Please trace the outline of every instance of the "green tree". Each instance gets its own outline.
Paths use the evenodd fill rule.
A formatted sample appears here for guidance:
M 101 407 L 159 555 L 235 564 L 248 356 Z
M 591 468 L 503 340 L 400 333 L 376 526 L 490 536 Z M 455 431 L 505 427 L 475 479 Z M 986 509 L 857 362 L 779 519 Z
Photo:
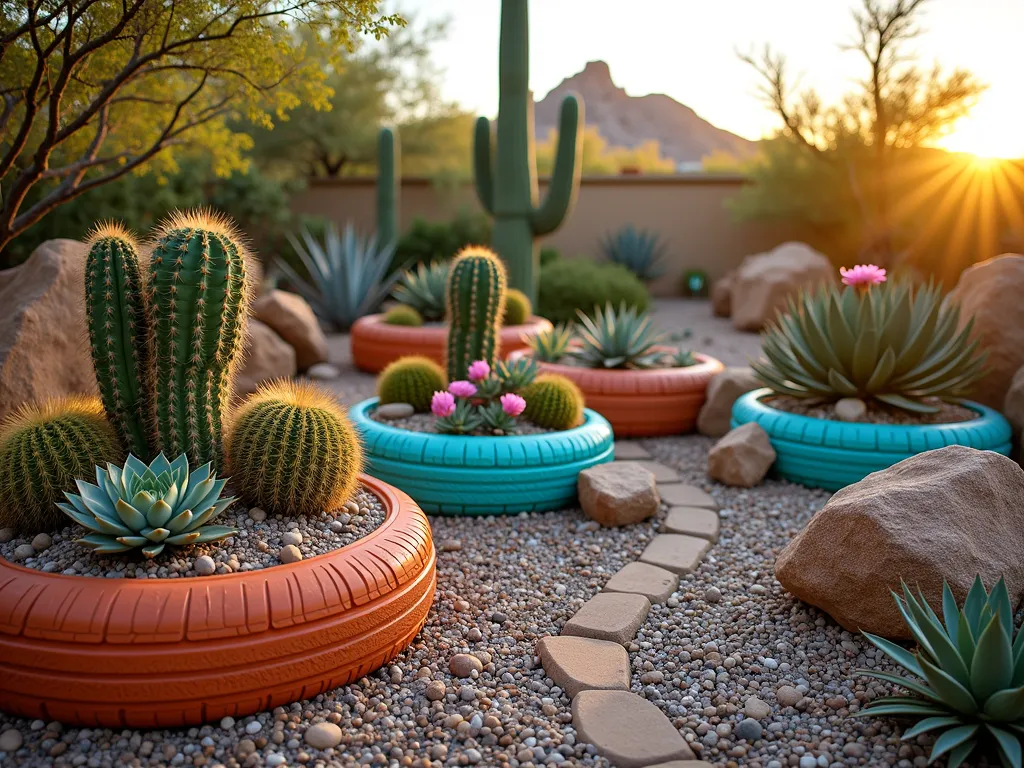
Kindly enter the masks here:
M 326 108 L 331 93 L 322 64 L 353 44 L 357 33 L 383 37 L 401 18 L 378 13 L 378 0 L 140 0 L 0 0 L 0 253 L 0 261 L 8 261 L 4 246 L 57 206 L 135 171 L 174 172 L 179 158 L 200 147 L 206 151 L 216 173 L 223 176 L 245 168 L 249 137 L 235 128 L 240 117 L 267 127 L 303 103 Z
M 676 167 L 674 161 L 661 155 L 658 142 L 653 140 L 645 142 L 633 148 L 621 147 L 611 147 L 595 126 L 586 126 L 583 131 L 582 150 L 582 174 L 587 175 L 618 175 L 624 170 L 636 170 L 643 173 L 654 173 L 667 174 L 674 173 Z M 548 176 L 553 169 L 557 144 L 557 131 L 552 128 L 547 138 L 536 145 L 536 153 L 537 173 Z

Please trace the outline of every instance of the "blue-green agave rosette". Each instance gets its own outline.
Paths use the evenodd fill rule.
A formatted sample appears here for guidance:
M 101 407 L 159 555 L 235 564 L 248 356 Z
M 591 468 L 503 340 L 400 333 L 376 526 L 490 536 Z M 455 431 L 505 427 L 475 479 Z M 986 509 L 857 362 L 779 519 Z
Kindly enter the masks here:
M 162 452 L 149 466 L 130 454 L 122 469 L 109 462 L 106 469 L 96 466 L 96 484 L 76 480 L 79 494 L 64 493 L 69 503 L 57 504 L 68 516 L 91 532 L 77 541 L 96 552 L 103 554 L 122 552 L 141 547 L 144 555 L 150 559 L 161 553 L 166 545 L 180 546 L 221 540 L 238 532 L 235 528 L 206 524 L 225 510 L 236 498 L 219 498 L 228 480 L 217 480 L 209 462 L 190 474 L 187 456 L 183 454 L 170 463 Z

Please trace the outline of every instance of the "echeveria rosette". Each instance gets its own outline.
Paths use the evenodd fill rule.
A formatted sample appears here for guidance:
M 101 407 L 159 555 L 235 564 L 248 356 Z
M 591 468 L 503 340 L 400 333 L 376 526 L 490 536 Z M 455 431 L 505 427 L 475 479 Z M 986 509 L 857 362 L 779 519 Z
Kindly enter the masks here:
M 469 434 L 479 428 L 484 422 L 479 408 L 467 400 L 461 399 L 456 402 L 453 409 L 446 415 L 439 417 L 435 423 L 436 431 L 443 434 Z
M 883 715 L 921 717 L 920 721 L 902 734 L 905 741 L 926 732 L 939 732 L 930 757 L 930 763 L 947 755 L 949 768 L 958 768 L 986 737 L 996 745 L 1003 765 L 1022 768 L 1022 740 L 1024 736 L 1024 631 L 1018 631 L 1014 640 L 1013 608 L 1003 579 L 987 594 L 979 576 L 975 581 L 960 611 L 948 584 L 943 584 L 943 617 L 941 621 L 921 594 L 916 599 L 904 582 L 901 596 L 892 592 L 900 611 L 919 648 L 915 654 L 887 640 L 864 632 L 867 640 L 914 676 L 910 677 L 867 669 L 860 672 L 903 687 L 915 695 L 886 697 L 871 701 L 857 716 L 869 717 Z
M 149 466 L 130 454 L 122 468 L 108 463 L 107 468 L 96 467 L 96 485 L 77 479 L 78 494 L 65 493 L 69 503 L 57 504 L 72 519 L 91 532 L 79 540 L 80 544 L 100 554 L 118 553 L 137 548 L 148 558 L 156 557 L 167 545 L 180 546 L 217 541 L 238 533 L 235 528 L 207 524 L 235 501 L 235 497 L 219 498 L 228 480 L 217 480 L 210 462 L 190 473 L 187 456 L 183 454 L 170 463 L 162 452 Z

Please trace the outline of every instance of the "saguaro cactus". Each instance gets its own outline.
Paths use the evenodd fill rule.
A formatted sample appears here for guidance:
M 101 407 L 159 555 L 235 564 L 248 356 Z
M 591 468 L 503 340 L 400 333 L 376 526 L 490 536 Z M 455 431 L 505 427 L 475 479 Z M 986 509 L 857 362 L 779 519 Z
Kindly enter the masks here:
M 494 218 L 492 246 L 508 265 L 510 285 L 523 292 L 535 303 L 537 298 L 535 276 L 539 260 L 535 237 L 552 232 L 561 224 L 574 201 L 578 189 L 581 165 L 583 106 L 574 96 L 566 96 L 561 105 L 557 154 L 547 196 L 539 208 L 535 160 L 533 102 L 528 86 L 528 0 L 502 0 L 499 54 L 499 105 L 495 156 L 492 162 L 490 122 L 481 116 L 475 126 L 474 157 L 476 189 L 481 205 Z
M 378 136 L 378 171 L 376 187 L 377 199 L 377 234 L 379 243 L 385 245 L 396 241 L 399 233 L 398 225 L 400 185 L 400 147 L 399 138 L 395 129 L 385 127 L 380 129 Z
M 493 369 L 499 352 L 499 337 L 506 290 L 506 274 L 502 261 L 486 248 L 470 246 L 457 253 L 451 265 L 447 293 L 449 325 L 446 360 L 449 381 L 466 380 L 470 364 L 477 360 L 485 360 Z
M 90 248 L 85 267 L 85 295 L 88 330 L 94 367 L 105 410 L 123 445 L 136 455 L 150 460 L 148 374 L 150 364 L 149 323 L 137 245 L 132 235 L 119 224 L 110 222 L 97 225 L 87 238 Z
M 242 348 L 247 307 L 246 254 L 238 233 L 226 218 L 202 211 L 174 213 L 159 229 L 152 256 L 148 284 L 150 322 L 154 359 L 151 367 L 157 448 L 171 455 L 187 454 L 191 464 L 220 461 L 222 453 L 222 417 L 230 396 L 232 366 Z

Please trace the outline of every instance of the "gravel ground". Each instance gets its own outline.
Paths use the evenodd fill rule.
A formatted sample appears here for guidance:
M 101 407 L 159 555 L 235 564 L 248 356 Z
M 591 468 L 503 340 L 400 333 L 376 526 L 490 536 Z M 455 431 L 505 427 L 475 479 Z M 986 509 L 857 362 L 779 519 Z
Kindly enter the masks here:
M 870 400 L 866 403 L 867 411 L 862 423 L 909 425 L 958 423 L 980 418 L 978 412 L 956 404 L 945 402 L 938 398 L 924 398 L 924 402 L 938 409 L 935 413 L 918 413 L 887 406 Z M 823 419 L 838 420 L 835 414 L 835 404 L 787 396 L 762 398 L 763 403 L 787 412 Z
M 437 419 L 433 414 L 425 413 L 417 413 L 405 418 L 393 419 L 382 418 L 375 411 L 369 414 L 371 419 L 380 423 L 416 432 L 429 433 L 437 433 L 435 426 Z M 516 421 L 514 432 L 507 434 L 516 435 L 542 434 L 557 431 L 539 426 L 519 417 Z M 481 436 L 494 436 L 487 432 L 485 427 L 482 427 L 471 434 Z

